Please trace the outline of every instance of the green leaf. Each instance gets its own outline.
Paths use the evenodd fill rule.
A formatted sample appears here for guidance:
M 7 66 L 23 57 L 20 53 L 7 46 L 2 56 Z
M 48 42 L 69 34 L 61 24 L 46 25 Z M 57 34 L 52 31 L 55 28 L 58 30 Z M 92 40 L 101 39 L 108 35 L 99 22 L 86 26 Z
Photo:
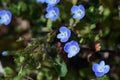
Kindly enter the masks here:
M 64 61 L 63 62 L 58 54 L 55 60 L 56 61 L 55 66 L 55 67 L 60 76 L 63 77 L 67 74 L 67 67 Z
M 63 62 L 61 65 L 61 69 L 60 76 L 63 77 L 67 74 L 67 68 L 65 63 Z
M 5 73 L 5 77 L 13 77 L 14 73 L 13 69 L 9 67 L 7 67 L 4 69 Z
M 99 77 L 95 80 L 109 80 L 109 77 L 105 75 L 103 77 Z

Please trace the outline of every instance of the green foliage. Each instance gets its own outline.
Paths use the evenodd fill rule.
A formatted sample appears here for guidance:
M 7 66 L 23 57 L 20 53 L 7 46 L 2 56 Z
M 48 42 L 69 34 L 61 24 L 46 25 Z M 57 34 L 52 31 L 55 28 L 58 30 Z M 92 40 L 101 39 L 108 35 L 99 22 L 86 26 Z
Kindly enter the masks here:
M 4 56 L 0 55 L 0 60 L 3 64 L 5 73 L 4 74 L 0 79 L 1 80 L 90 80 L 91 78 L 95 79 L 95 76 L 91 68 L 93 62 L 96 62 L 100 60 L 104 60 L 109 64 L 110 64 L 112 70 L 108 74 L 110 75 L 106 75 L 102 77 L 97 78 L 96 80 L 120 80 L 119 75 L 120 71 L 119 66 L 120 66 L 119 62 L 120 50 L 120 31 L 119 33 L 120 27 L 120 16 L 118 13 L 117 5 L 117 0 L 64 0 L 60 0 L 60 4 L 56 5 L 60 10 L 60 14 L 58 20 L 53 22 L 50 20 L 45 18 L 46 10 L 47 5 L 45 4 L 40 3 L 36 3 L 35 0 L 0 0 L 0 10 L 5 9 L 11 10 L 13 18 L 11 24 L 7 27 L 3 25 L 0 25 L 0 52 L 4 51 L 5 50 L 9 51 L 9 52 L 8 56 Z M 78 41 L 81 48 L 81 50 L 79 54 L 73 58 L 69 59 L 67 58 L 66 54 L 63 49 L 65 44 L 66 43 L 60 43 L 56 36 L 58 34 L 58 30 L 60 26 L 64 26 L 64 25 L 68 27 L 72 32 L 72 35 L 69 41 L 74 40 Z M 86 13 L 85 17 L 81 20 L 73 19 L 70 10 L 73 5 L 80 5 L 78 4 L 82 4 L 84 5 L 86 9 Z M 99 45 L 96 47 L 97 44 L 101 44 Z
M 97 80 L 109 80 L 109 78 L 105 75 L 102 77 L 97 78 Z

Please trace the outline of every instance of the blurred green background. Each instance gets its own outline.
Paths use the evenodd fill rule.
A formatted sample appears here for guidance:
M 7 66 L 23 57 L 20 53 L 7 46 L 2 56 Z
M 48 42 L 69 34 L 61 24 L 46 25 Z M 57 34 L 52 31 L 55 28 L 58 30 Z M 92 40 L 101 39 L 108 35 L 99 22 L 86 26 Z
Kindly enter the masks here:
M 0 54 L 0 58 L 1 64 L 2 65 L 4 69 L 4 73 L 0 73 L 0 80 L 97 80 L 120 80 L 120 62 L 120 7 L 120 1 L 118 0 L 60 0 L 60 3 L 56 5 L 60 10 L 60 14 L 58 19 L 56 21 L 52 22 L 44 17 L 46 13 L 46 9 L 47 5 L 46 4 L 38 3 L 37 4 L 35 0 L 0 0 L 0 10 L 6 9 L 11 11 L 13 16 L 11 24 L 7 26 L 1 25 L 0 26 L 0 52 L 1 54 L 4 51 L 8 51 L 8 55 L 4 56 Z M 71 27 L 72 35 L 70 39 L 71 40 L 76 40 L 80 44 L 81 50 L 79 54 L 75 57 L 70 59 L 67 58 L 65 53 L 63 49 L 64 44 L 59 41 L 56 37 L 59 27 L 63 25 L 70 27 Z M 105 60 L 106 64 L 109 64 L 111 68 L 109 73 L 105 76 L 101 78 L 96 78 L 91 68 L 93 63 L 101 61 L 101 60 Z M 70 11 L 71 7 L 74 5 L 80 5 L 78 4 L 82 4 L 84 5 L 86 10 L 86 14 L 84 18 L 78 22 L 76 24 L 76 20 L 72 19 L 72 15 Z

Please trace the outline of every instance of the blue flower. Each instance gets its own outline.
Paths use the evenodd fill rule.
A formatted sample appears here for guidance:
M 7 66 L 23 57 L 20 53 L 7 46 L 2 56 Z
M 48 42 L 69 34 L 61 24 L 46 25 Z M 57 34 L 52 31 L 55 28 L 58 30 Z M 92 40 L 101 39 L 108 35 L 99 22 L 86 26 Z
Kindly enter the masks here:
M 8 25 L 11 21 L 12 17 L 12 15 L 10 11 L 6 10 L 1 10 L 0 13 L 0 24 Z
M 60 0 L 46 0 L 46 2 L 48 5 L 49 6 L 53 6 L 60 2 Z
M 8 52 L 7 51 L 3 51 L 1 54 L 4 56 L 8 55 Z
M 107 73 L 109 72 L 110 68 L 110 66 L 109 65 L 105 65 L 105 62 L 103 61 L 101 61 L 100 64 L 93 64 L 92 69 L 95 73 L 95 74 L 97 77 L 101 77 Z
M 74 6 L 71 8 L 71 12 L 74 14 L 73 17 L 73 18 L 81 20 L 79 19 L 82 19 L 85 15 L 85 9 L 83 5 L 78 5 L 80 6 Z
M 80 49 L 80 48 L 77 42 L 73 40 L 65 44 L 64 49 L 65 52 L 69 54 L 67 55 L 69 59 L 70 58 L 71 58 L 75 56 L 79 53 Z
M 51 19 L 53 21 L 55 21 L 58 17 L 59 13 L 59 9 L 55 7 L 51 6 L 48 6 L 46 10 L 47 11 L 47 15 L 46 13 L 45 17 Z
M 69 40 L 67 39 L 69 39 L 71 35 L 71 31 L 66 27 L 65 26 L 61 26 L 59 30 L 60 33 L 57 35 L 57 38 L 60 39 L 61 42 L 65 42 Z
M 36 2 L 40 3 L 38 2 L 42 3 L 45 3 L 45 0 L 36 0 Z

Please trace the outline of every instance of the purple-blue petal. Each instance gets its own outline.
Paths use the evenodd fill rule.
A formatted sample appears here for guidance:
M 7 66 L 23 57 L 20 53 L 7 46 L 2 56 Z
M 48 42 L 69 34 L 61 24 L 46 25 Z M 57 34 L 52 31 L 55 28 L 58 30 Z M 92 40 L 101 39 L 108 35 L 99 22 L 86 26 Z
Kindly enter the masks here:
M 1 20 L 0 24 L 8 25 L 11 21 L 12 19 L 12 15 L 10 11 L 6 10 L 1 10 L 0 13 L 0 18 L 1 16 L 0 22 Z M 2 18 L 3 16 L 7 15 L 9 18 L 8 19 L 4 21 Z
M 69 52 L 70 44 L 71 43 L 66 43 L 64 47 L 64 50 L 66 53 Z
M 55 21 L 58 17 L 59 16 L 56 16 L 49 18 L 53 21 Z
M 73 16 L 74 19 L 78 18 L 79 20 L 79 15 L 78 17 L 75 13 Z
M 78 6 L 74 6 L 71 8 L 71 12 L 74 13 L 78 10 Z
M 47 13 L 48 12 L 54 9 L 54 7 L 52 6 L 48 6 L 46 9 Z
M 74 57 L 76 54 L 70 53 L 68 53 L 67 57 L 70 58 Z
M 40 3 L 38 2 L 42 3 L 45 3 L 45 0 L 36 0 L 36 2 Z
M 84 13 L 85 11 L 85 9 L 83 5 L 79 5 L 79 7 L 78 5 L 79 9 L 83 11 Z
M 76 53 L 78 53 L 80 50 L 80 48 L 77 42 L 73 40 L 71 41 L 71 45 L 73 45 L 77 47 L 77 49 Z
M 95 72 L 95 74 L 97 77 L 101 77 L 104 76 L 104 72 Z
M 55 6 L 58 2 L 59 4 L 60 0 L 56 0 L 56 2 L 54 2 L 54 3 L 49 0 L 44 1 L 49 5 L 47 6 Z
M 47 14 L 46 13 L 45 17 L 51 19 L 53 21 L 55 21 L 58 17 L 59 13 L 59 9 L 57 7 L 49 6 L 46 8 Z M 54 11 L 55 13 L 55 14 L 51 16 L 51 13 L 49 12 Z
M 93 64 L 92 69 L 94 72 L 98 72 L 98 70 L 99 64 Z
M 58 40 L 59 39 L 62 37 L 60 32 L 57 36 Z
M 61 26 L 59 30 L 59 32 L 65 32 L 70 29 L 66 28 L 68 27 L 62 26 Z
M 3 51 L 1 54 L 4 56 L 8 55 L 8 52 L 7 51 Z
M 109 65 L 105 65 L 105 62 L 103 61 L 101 61 L 100 64 L 93 64 L 92 69 L 95 73 L 96 76 L 99 77 L 100 77 L 109 72 L 110 68 L 110 66 Z
M 77 55 L 78 53 L 79 52 L 70 51 L 70 49 L 69 47 L 68 58 L 71 58 Z
M 83 12 L 78 18 L 78 19 L 82 19 L 85 15 L 85 12 Z
M 68 37 L 66 38 L 61 38 L 60 40 L 61 42 L 65 42 L 68 41 L 69 38 Z
M 49 18 L 49 14 L 48 13 L 44 16 L 47 18 Z
M 101 61 L 100 64 L 101 67 L 105 66 L 105 62 L 103 61 Z
M 73 40 L 74 41 L 67 42 L 64 47 L 64 50 L 67 54 L 68 52 L 68 58 L 71 58 L 75 56 L 79 53 L 80 49 L 80 48 L 77 42 Z M 70 49 L 74 46 L 78 49 L 76 50 Z
M 79 19 L 79 20 L 83 18 L 85 15 L 85 9 L 83 5 L 78 5 L 80 6 L 74 6 L 71 8 L 71 12 L 74 14 L 73 17 L 75 19 Z M 79 9 L 82 13 L 78 13 Z
M 108 73 L 110 69 L 110 66 L 109 65 L 105 65 L 104 69 L 104 73 Z
M 60 13 L 58 8 L 55 7 L 54 9 L 57 15 L 58 14 L 59 16 L 59 12 Z
M 67 31 L 68 37 L 69 39 L 71 35 L 71 31 L 68 29 Z
M 74 14 L 73 16 L 74 20 L 75 18 L 81 20 L 85 15 L 84 11 L 81 15 Z

